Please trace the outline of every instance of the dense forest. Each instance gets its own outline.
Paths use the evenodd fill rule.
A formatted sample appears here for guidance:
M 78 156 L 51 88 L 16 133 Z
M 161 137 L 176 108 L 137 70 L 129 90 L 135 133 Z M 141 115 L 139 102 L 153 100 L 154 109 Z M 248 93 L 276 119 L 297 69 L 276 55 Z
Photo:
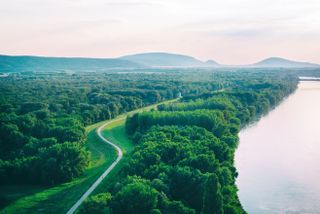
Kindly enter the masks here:
M 171 99 L 177 96 L 177 88 L 174 83 L 159 79 L 149 79 L 136 74 L 131 77 L 127 75 L 105 74 L 87 74 L 39 73 L 35 74 L 29 73 L 11 75 L 0 79 L 0 168 L 0 184 L 13 183 L 30 183 L 50 185 L 69 181 L 78 176 L 84 171 L 89 161 L 89 153 L 84 149 L 85 125 L 112 118 L 122 113 L 167 99 Z
M 213 72 L 205 73 L 196 79 L 191 73 L 184 83 L 192 86 L 193 90 L 183 94 L 183 98 L 178 102 L 159 106 L 157 111 L 153 111 L 138 113 L 128 118 L 126 124 L 126 131 L 136 146 L 119 175 L 118 181 L 111 185 L 104 191 L 89 198 L 81 208 L 80 213 L 142 213 L 245 213 L 238 199 L 235 181 L 237 174 L 233 161 L 235 150 L 238 144 L 238 131 L 267 112 L 295 90 L 297 85 L 297 78 L 289 73 L 268 71 L 264 72 L 259 72 L 243 70 L 236 72 Z M 185 84 L 178 88 L 181 92 Z M 207 87 L 210 85 L 216 85 L 216 87 Z
M 163 71 L 149 72 L 142 71 L 135 72 L 92 73 L 36 72 L 14 73 L 0 77 L 0 181 L 2 185 L 11 184 L 30 184 L 53 185 L 69 181 L 83 173 L 90 161 L 90 155 L 85 148 L 84 142 L 86 125 L 113 118 L 122 113 L 166 100 L 176 98 L 179 93 L 190 94 L 195 94 L 201 91 L 210 91 L 219 89 L 220 85 L 217 80 L 203 84 L 190 81 L 192 74 L 184 75 L 174 70 L 165 74 Z

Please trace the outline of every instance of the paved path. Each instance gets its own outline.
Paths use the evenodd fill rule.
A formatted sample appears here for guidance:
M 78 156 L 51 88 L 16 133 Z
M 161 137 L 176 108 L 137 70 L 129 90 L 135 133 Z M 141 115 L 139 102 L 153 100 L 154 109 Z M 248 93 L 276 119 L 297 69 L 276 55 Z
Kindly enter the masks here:
M 182 97 L 166 101 L 148 106 L 143 108 L 134 110 L 123 115 L 118 117 L 118 118 L 111 120 L 105 123 L 98 128 L 96 132 L 100 139 L 113 147 L 117 150 L 117 158 L 108 168 L 90 187 L 81 197 L 68 211 L 67 214 L 73 214 L 77 209 L 83 202 L 96 188 L 102 181 L 112 170 L 119 162 L 122 158 L 123 157 L 123 153 L 119 146 L 118 146 L 105 138 L 103 136 L 101 133 L 104 128 L 108 125 L 114 122 L 120 121 L 121 120 L 125 120 L 128 115 L 132 115 L 135 113 L 137 113 L 145 110 L 149 110 L 154 108 L 161 104 L 175 102 L 181 98 Z
M 123 153 L 119 146 L 118 146 L 110 141 L 103 137 L 102 133 L 101 133 L 105 126 L 109 125 L 111 123 L 121 120 L 125 119 L 124 118 L 121 118 L 113 120 L 107 122 L 100 126 L 97 130 L 97 134 L 101 140 L 115 148 L 117 151 L 117 158 L 106 170 L 90 187 L 81 197 L 69 210 L 67 213 L 68 214 L 73 214 L 76 210 L 83 202 L 96 188 L 102 181 L 111 171 L 119 162 L 122 158 L 123 157 Z

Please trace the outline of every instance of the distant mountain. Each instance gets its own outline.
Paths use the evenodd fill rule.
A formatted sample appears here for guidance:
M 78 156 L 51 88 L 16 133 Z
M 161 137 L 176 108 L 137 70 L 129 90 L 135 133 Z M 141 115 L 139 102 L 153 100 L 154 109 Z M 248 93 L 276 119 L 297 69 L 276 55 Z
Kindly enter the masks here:
M 102 71 L 112 71 L 122 69 L 133 69 L 157 67 L 237 67 L 258 67 L 265 68 L 269 67 L 274 68 L 295 68 L 316 67 L 320 67 L 320 65 L 306 62 L 299 62 L 277 57 L 271 57 L 254 64 L 238 66 L 222 65 L 212 60 L 204 62 L 190 56 L 176 54 L 157 52 L 152 53 L 144 53 L 124 56 L 117 58 L 90 58 L 68 57 L 49 57 L 27 56 L 16 56 L 0 55 L 0 73 L 32 71 L 37 72 L 41 71 L 46 72 L 60 71 L 65 72 L 79 72 Z
M 52 57 L 21 56 L 14 56 L 0 55 L 0 72 L 13 72 L 36 71 L 103 71 L 113 69 L 136 68 L 140 68 L 144 67 L 144 66 L 134 62 L 123 59 L 117 59 L 83 58 Z
M 193 57 L 184 55 L 175 54 L 159 52 L 155 52 L 153 53 L 146 53 L 130 55 L 124 56 L 119 59 L 123 59 L 127 60 L 143 65 L 151 67 L 206 67 L 214 65 L 218 65 L 215 61 L 211 61 L 208 63 L 203 62 Z
M 319 67 L 320 65 L 307 62 L 302 62 L 294 61 L 278 57 L 272 57 L 263 60 L 257 63 L 251 65 L 249 66 L 256 67 L 293 67 L 291 68 L 297 67 L 301 67 L 299 68 L 306 67 Z
M 211 66 L 223 66 L 221 65 L 215 61 L 213 60 L 207 60 L 205 63 L 206 65 Z
M 212 60 L 204 62 L 190 56 L 166 53 L 144 53 L 140 54 L 130 55 L 117 58 L 91 58 L 69 57 L 50 57 L 28 56 L 16 56 L 0 55 L 0 72 L 13 72 L 36 71 L 34 72 L 42 71 L 46 72 L 51 71 L 69 71 L 73 72 L 78 71 L 105 71 L 121 69 L 132 69 L 152 67 L 208 67 L 219 66 L 219 64 Z

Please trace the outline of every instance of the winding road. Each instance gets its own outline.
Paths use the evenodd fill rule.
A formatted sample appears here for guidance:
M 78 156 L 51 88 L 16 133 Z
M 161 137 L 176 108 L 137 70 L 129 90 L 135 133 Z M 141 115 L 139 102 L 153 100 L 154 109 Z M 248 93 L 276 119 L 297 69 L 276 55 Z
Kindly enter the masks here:
M 73 214 L 77 209 L 83 202 L 96 188 L 111 171 L 119 162 L 122 158 L 123 157 L 123 153 L 120 147 L 103 137 L 102 133 L 101 133 L 104 128 L 105 127 L 111 123 L 113 123 L 120 120 L 123 120 L 123 118 L 119 118 L 119 119 L 109 121 L 105 123 L 98 128 L 96 132 L 99 137 L 101 140 L 115 148 L 117 151 L 117 158 L 103 173 L 90 187 L 81 197 L 68 211 L 67 214 Z
M 96 132 L 100 139 L 111 146 L 116 149 L 117 153 L 117 158 L 103 173 L 90 187 L 80 198 L 68 211 L 67 214 L 71 214 L 75 213 L 75 212 L 83 202 L 97 187 L 109 173 L 113 170 L 115 166 L 119 163 L 123 156 L 123 152 L 119 146 L 113 143 L 104 137 L 103 138 L 102 131 L 103 129 L 110 124 L 118 121 L 125 120 L 127 116 L 136 113 L 143 111 L 148 111 L 148 110 L 156 108 L 157 106 L 161 104 L 175 102 L 180 99 L 182 98 L 180 97 L 175 99 L 164 101 L 160 103 L 155 104 L 131 111 L 119 116 L 119 117 L 104 123 L 100 126 L 98 127 Z

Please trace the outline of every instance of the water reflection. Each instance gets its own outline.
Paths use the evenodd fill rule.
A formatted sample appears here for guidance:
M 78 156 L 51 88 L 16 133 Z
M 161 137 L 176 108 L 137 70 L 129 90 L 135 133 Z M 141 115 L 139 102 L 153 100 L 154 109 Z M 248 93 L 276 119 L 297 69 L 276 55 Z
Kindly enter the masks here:
M 315 82 L 309 81 L 300 83 L 297 91 L 255 125 L 240 132 L 240 144 L 236 152 L 235 161 L 239 174 L 237 181 L 241 203 L 248 212 L 260 214 L 267 213 L 320 213 L 320 82 Z

